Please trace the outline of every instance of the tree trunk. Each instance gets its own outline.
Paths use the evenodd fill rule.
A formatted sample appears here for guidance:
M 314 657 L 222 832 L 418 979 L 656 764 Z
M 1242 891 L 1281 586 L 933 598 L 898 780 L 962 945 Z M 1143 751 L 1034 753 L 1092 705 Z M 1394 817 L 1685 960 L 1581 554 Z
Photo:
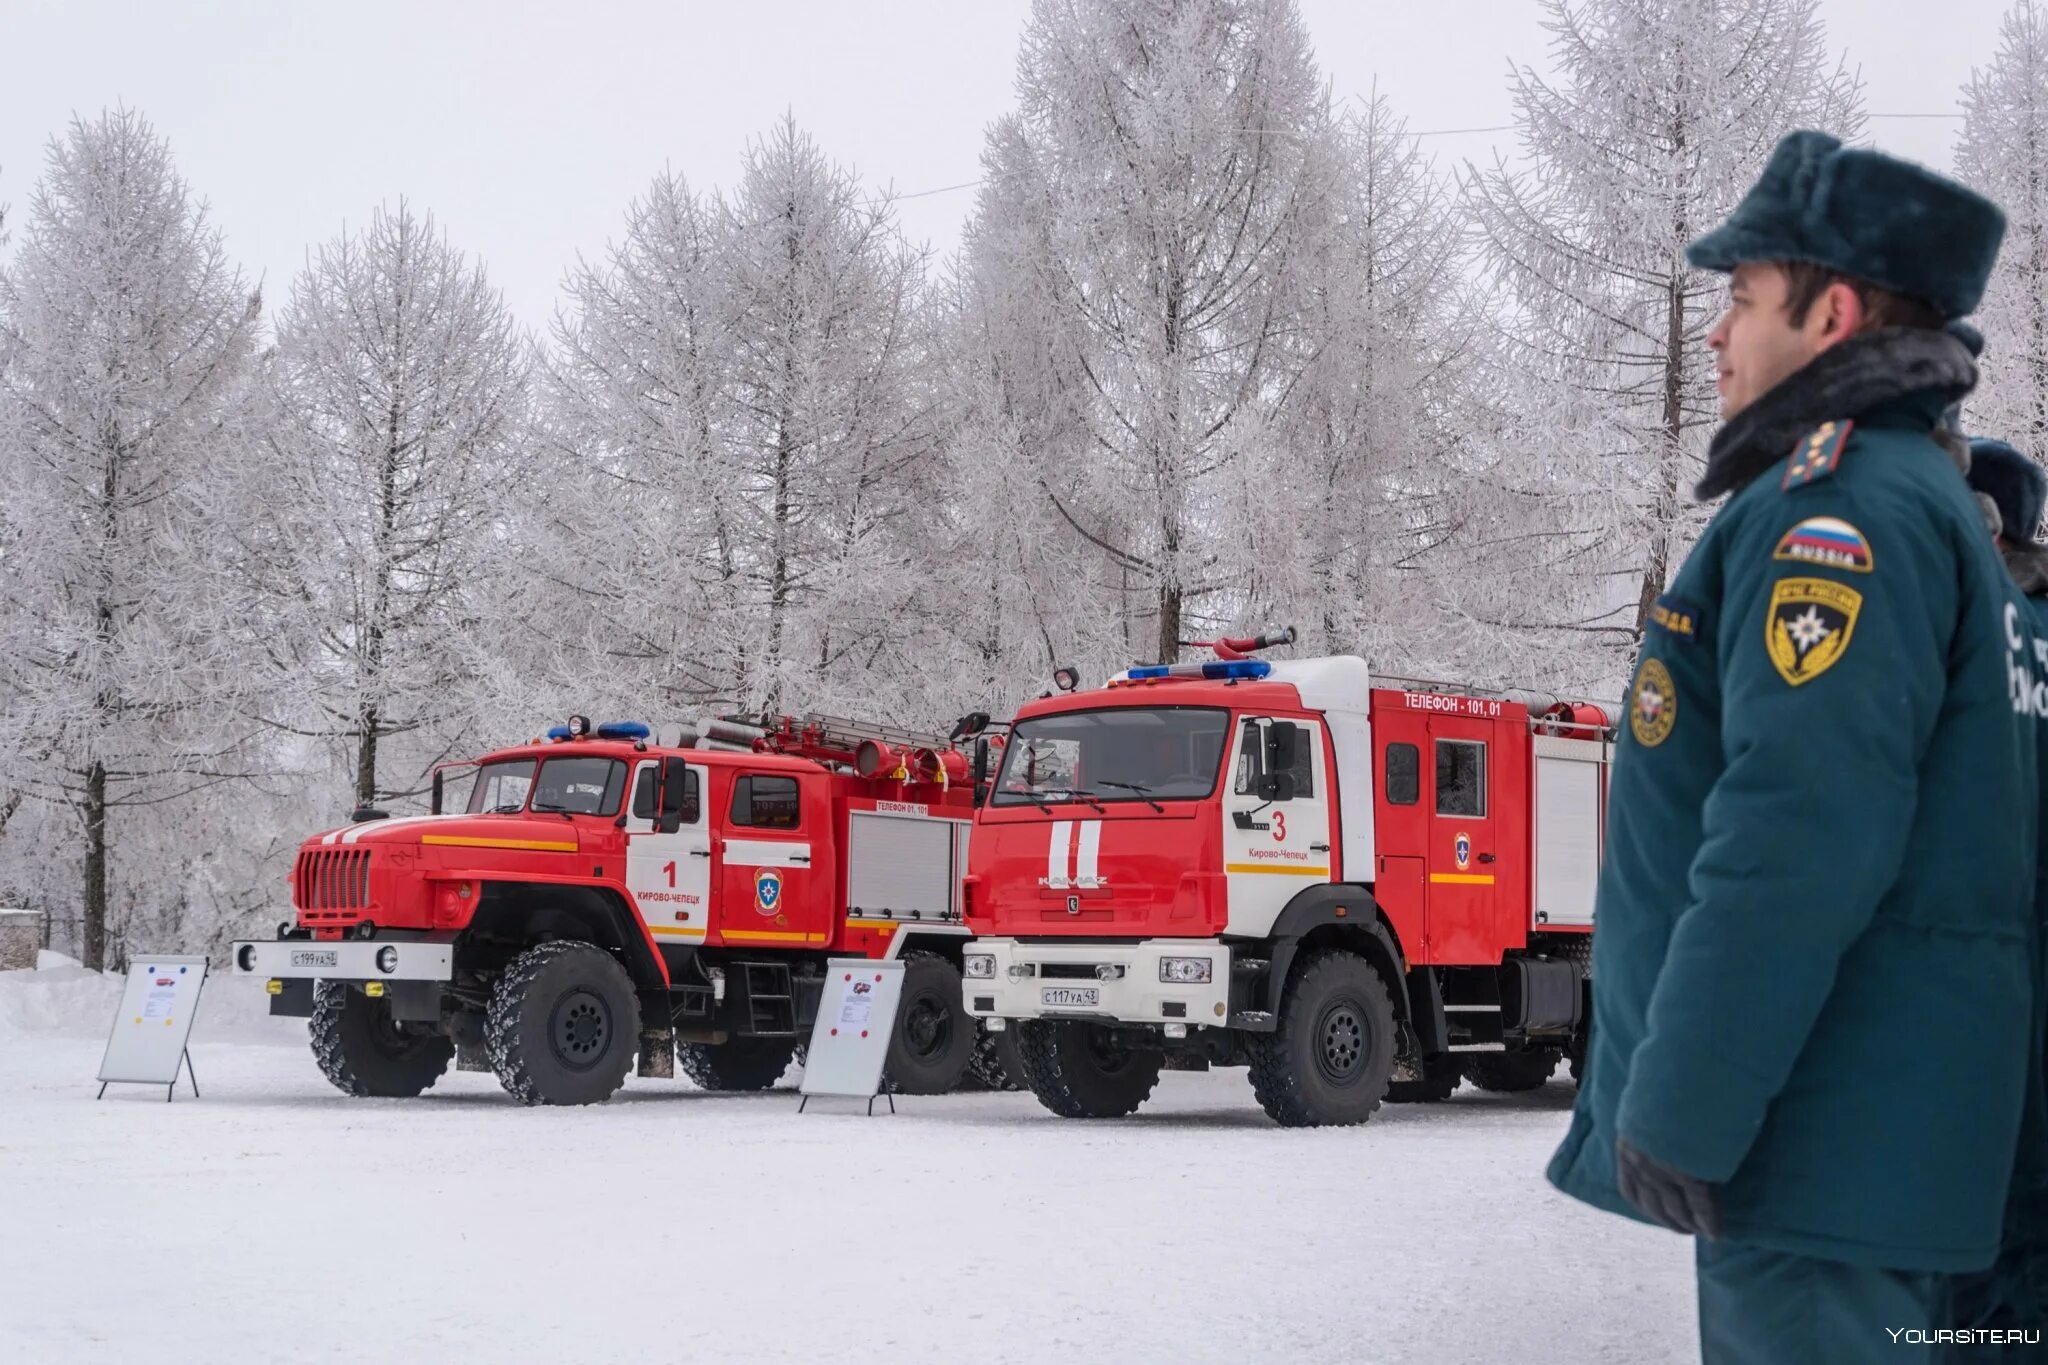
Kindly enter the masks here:
M 355 803 L 357 807 L 373 806 L 376 794 L 376 775 L 379 732 L 379 713 L 374 703 L 362 709 L 359 739 L 355 789 Z
M 1649 562 L 1643 576 L 1635 625 L 1635 636 L 1640 641 L 1654 603 L 1666 587 L 1677 508 L 1679 469 L 1682 458 L 1682 398 L 1684 323 L 1683 277 L 1676 265 L 1667 283 L 1667 327 L 1663 402 L 1656 495 L 1653 513 Z
M 106 933 L 108 898 L 108 851 L 106 835 L 107 779 L 104 763 L 95 759 L 88 770 L 84 807 L 86 834 L 83 917 L 81 950 L 83 966 L 91 970 L 103 970 L 106 965 Z
M 1159 627 L 1158 642 L 1158 657 L 1160 662 L 1169 664 L 1179 661 L 1183 598 L 1182 588 L 1173 584 L 1162 584 L 1158 598 Z

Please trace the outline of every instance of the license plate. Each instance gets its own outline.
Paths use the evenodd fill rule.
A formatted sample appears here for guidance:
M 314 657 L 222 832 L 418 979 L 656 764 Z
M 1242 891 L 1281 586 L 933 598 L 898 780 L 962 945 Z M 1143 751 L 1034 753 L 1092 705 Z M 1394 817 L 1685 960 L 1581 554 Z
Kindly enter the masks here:
M 338 952 L 331 950 L 320 951 L 306 950 L 293 950 L 290 954 L 290 965 L 294 968 L 334 968 L 338 966 Z
M 1099 987 L 1043 987 L 1042 992 L 1042 1004 L 1047 1007 L 1097 1006 L 1099 1002 Z

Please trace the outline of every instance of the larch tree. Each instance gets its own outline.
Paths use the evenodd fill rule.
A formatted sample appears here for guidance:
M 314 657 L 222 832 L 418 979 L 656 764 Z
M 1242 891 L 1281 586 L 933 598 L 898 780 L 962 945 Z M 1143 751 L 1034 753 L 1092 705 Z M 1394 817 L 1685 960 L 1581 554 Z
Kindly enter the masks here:
M 82 883 L 75 940 L 87 965 L 97 968 L 122 955 L 109 915 L 124 822 L 145 810 L 171 811 L 196 792 L 241 775 L 246 732 L 235 723 L 249 674 L 225 614 L 220 566 L 234 558 L 228 524 L 215 513 L 260 308 L 152 126 L 131 110 L 74 122 L 49 148 L 45 172 L 32 194 L 18 252 L 0 273 L 0 551 L 6 558 L 7 591 L 0 612 L 0 691 L 9 703 L 9 758 L 27 802 L 70 817 Z M 27 838 L 17 812 L 7 839 Z
M 1981 384 L 1967 405 L 1970 428 L 2009 441 L 2037 462 L 2048 462 L 2048 20 L 2034 0 L 2018 0 L 2002 19 L 1999 47 L 1987 66 L 1973 71 L 1961 94 L 1965 120 L 1954 156 L 1958 174 L 2005 209 L 2008 225 L 2004 246 L 1975 319 L 1986 337 Z
M 264 633 L 279 704 L 269 719 L 275 728 L 339 748 L 356 804 L 422 791 L 430 765 L 469 738 L 492 685 L 480 651 L 491 585 L 508 572 L 502 530 L 507 504 L 528 486 L 520 446 L 526 428 L 531 347 L 482 269 L 449 243 L 432 221 L 403 202 L 313 251 L 278 319 L 275 349 L 267 358 L 266 460 L 249 476 L 248 562 L 274 625 Z
M 1497 523 L 1474 528 L 1475 554 L 1511 541 L 1524 585 L 1518 619 L 1493 623 L 1551 631 L 1578 652 L 1589 637 L 1615 661 L 1633 648 L 1650 607 L 1683 557 L 1703 520 L 1685 493 L 1698 476 L 1718 406 L 1705 336 L 1725 302 L 1725 281 L 1686 264 L 1683 247 L 1730 211 L 1785 131 L 1810 126 L 1853 140 L 1862 130 L 1861 85 L 1842 59 L 1829 55 L 1818 0 L 1543 0 L 1552 39 L 1550 76 L 1523 65 L 1511 77 L 1522 156 L 1460 177 L 1504 320 L 1501 391 L 1518 426 L 1492 475 Z
M 977 212 L 1023 215 L 1020 222 L 970 224 L 965 268 L 990 296 L 1027 289 L 1034 327 L 993 337 L 1006 389 L 1060 419 L 1061 442 L 1038 452 L 1025 469 L 1075 545 L 1113 580 L 1134 655 L 1175 659 L 1188 634 L 1235 617 L 1248 579 L 1242 532 L 1219 515 L 1226 499 L 1249 476 L 1249 458 L 1315 350 L 1299 334 L 1305 267 L 1319 238 L 1335 225 L 1338 135 L 1292 0 L 1039 0 L 1027 24 L 1018 69 L 1019 109 L 992 131 L 985 163 L 992 187 Z

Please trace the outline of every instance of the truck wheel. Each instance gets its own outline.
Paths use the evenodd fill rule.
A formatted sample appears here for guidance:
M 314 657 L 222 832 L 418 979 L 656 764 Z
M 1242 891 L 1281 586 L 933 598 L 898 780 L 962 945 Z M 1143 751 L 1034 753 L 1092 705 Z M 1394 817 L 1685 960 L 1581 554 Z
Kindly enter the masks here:
M 960 971 L 944 957 L 924 950 L 910 950 L 902 955 L 905 967 L 902 995 L 887 1057 L 886 1076 L 895 1093 L 914 1095 L 941 1095 L 959 1087 L 975 1051 L 975 1021 L 965 1012 Z
M 1363 1123 L 1375 1112 L 1388 1091 L 1394 1059 L 1396 1023 L 1390 996 L 1376 970 L 1361 957 L 1344 951 L 1310 950 L 1296 960 L 1275 1032 L 1246 1035 L 1254 1093 L 1271 1119 L 1284 1126 L 1330 1126 Z
M 1415 1081 L 1391 1081 L 1385 1098 L 1391 1103 L 1440 1103 L 1448 1100 L 1459 1086 L 1462 1076 L 1460 1063 L 1456 1055 L 1445 1053 L 1431 1056 L 1425 1060 L 1423 1077 Z
M 431 1087 L 444 1072 L 454 1055 L 455 1043 L 431 1025 L 399 1023 L 393 1019 L 389 999 L 370 997 L 342 982 L 322 980 L 315 983 L 313 1012 L 308 1023 L 312 1050 L 323 1074 L 341 1091 L 356 1097 L 415 1097 Z
M 639 1037 L 639 1007 L 633 984 L 623 967 L 605 950 L 584 942 L 550 941 L 525 950 L 503 971 L 491 996 L 484 1038 L 492 1068 L 508 1093 L 526 1105 L 580 1105 L 603 1101 L 620 1088 L 631 1066 Z
M 1481 1089 L 1498 1093 L 1516 1093 L 1534 1090 L 1545 1084 L 1557 1065 L 1561 1053 L 1556 1048 L 1535 1048 L 1512 1052 L 1471 1054 L 1465 1057 L 1463 1064 L 1464 1076 Z
M 1017 1031 L 1013 1028 L 998 1032 L 989 1032 L 984 1024 L 978 1023 L 976 1044 L 968 1069 L 969 1088 L 978 1088 L 990 1091 L 1016 1091 L 1024 1088 L 1024 1065 L 1017 1045 Z
M 785 1073 L 798 1051 L 795 1039 L 767 1037 L 738 1037 L 721 1044 L 677 1044 L 676 1051 L 677 1066 L 702 1090 L 725 1092 L 756 1092 L 772 1088 Z
M 1153 1092 L 1164 1058 L 1160 1051 L 1130 1049 L 1113 1042 L 1106 1030 L 1078 1021 L 1022 1021 L 1013 1025 L 1025 1083 L 1048 1110 L 1067 1118 L 1105 1118 L 1126 1116 L 1136 1111 Z

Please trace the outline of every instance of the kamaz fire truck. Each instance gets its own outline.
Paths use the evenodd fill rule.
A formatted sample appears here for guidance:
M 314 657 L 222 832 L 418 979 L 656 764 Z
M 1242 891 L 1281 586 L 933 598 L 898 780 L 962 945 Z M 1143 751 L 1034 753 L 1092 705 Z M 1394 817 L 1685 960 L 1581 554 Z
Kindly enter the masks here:
M 1056 693 L 1020 708 L 974 834 L 965 910 L 975 938 L 963 960 L 969 1013 L 1014 1035 L 1027 1083 L 1047 1108 L 1069 1117 L 1125 1116 L 1147 1100 L 1162 1070 L 1247 1064 L 1258 1101 L 1275 1121 L 1290 1127 L 1362 1123 L 1382 1102 L 1446 1100 L 1463 1077 L 1494 1091 L 1537 1088 L 1566 1056 L 1576 1079 L 1589 1031 L 1593 901 L 1613 736 L 1611 715 L 1598 706 L 1374 678 L 1358 657 L 1260 661 L 1250 652 L 1294 639 L 1290 632 L 1214 642 L 1215 661 L 1128 669 L 1099 690 Z
M 359 810 L 357 823 L 307 839 L 289 876 L 297 919 L 274 940 L 234 944 L 235 969 L 268 980 L 274 1013 L 309 1017 L 313 1052 L 330 1081 L 353 1096 L 418 1096 L 461 1054 L 465 1068 L 494 1070 L 508 1092 L 527 1104 L 588 1104 L 613 1094 L 638 1055 L 641 1075 L 673 1075 L 674 1062 L 705 1088 L 748 1091 L 773 1085 L 807 1037 L 821 998 L 828 955 L 905 959 L 905 988 L 887 1071 L 897 1091 L 934 1094 L 954 1088 L 975 1058 L 976 1026 L 962 1013 L 958 955 L 966 935 L 960 898 L 974 792 L 968 758 L 943 738 L 817 716 L 667 727 L 658 741 L 638 722 L 592 726 L 579 716 L 537 740 L 434 774 L 432 814 L 404 819 Z

